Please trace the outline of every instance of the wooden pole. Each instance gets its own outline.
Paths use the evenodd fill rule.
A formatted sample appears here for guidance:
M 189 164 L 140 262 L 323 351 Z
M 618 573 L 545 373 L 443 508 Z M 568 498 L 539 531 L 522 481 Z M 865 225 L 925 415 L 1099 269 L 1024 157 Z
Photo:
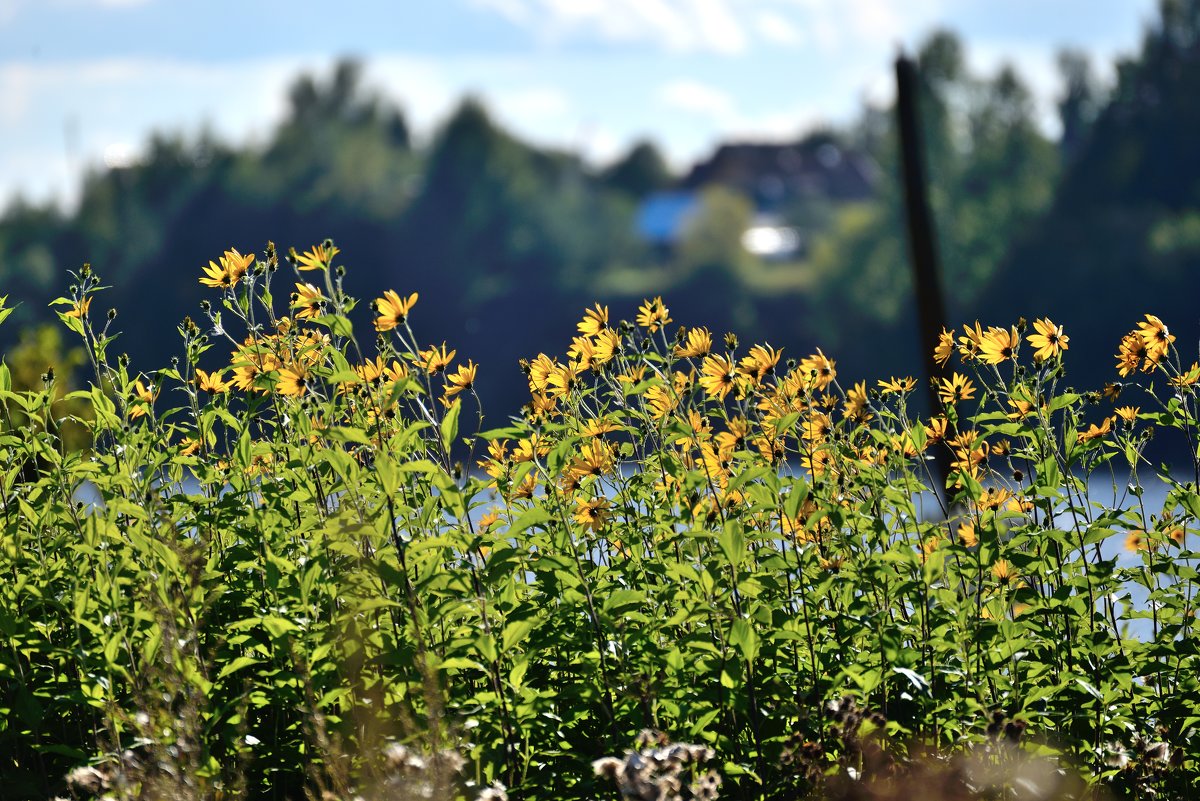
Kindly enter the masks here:
M 914 275 L 921 347 L 923 354 L 930 406 L 935 412 L 942 409 L 936 385 L 946 372 L 935 362 L 934 353 L 941 331 L 946 327 L 946 314 L 940 279 L 940 268 L 932 213 L 929 202 L 918 106 L 919 78 L 916 65 L 912 59 L 902 54 L 896 60 L 897 104 L 903 185 L 910 254 Z M 949 454 L 946 448 L 936 448 L 934 463 L 935 473 L 941 484 L 936 489 L 941 495 L 950 472 Z

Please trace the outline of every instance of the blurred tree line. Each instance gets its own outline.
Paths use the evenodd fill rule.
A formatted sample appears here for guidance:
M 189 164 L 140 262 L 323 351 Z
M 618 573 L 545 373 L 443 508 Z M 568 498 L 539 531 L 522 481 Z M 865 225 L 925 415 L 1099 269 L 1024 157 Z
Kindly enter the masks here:
M 196 283 L 202 267 L 228 247 L 261 252 L 267 239 L 302 250 L 327 236 L 335 239 L 350 270 L 346 288 L 367 300 L 387 288 L 422 293 L 413 321 L 425 342 L 447 341 L 482 365 L 478 385 L 493 419 L 515 412 L 524 398 L 517 359 L 564 347 L 584 306 L 597 299 L 611 304 L 614 318 L 631 318 L 641 296 L 664 295 L 676 320 L 769 342 L 798 357 L 818 344 L 837 358 L 844 376 L 875 377 L 919 366 L 892 108 L 866 108 L 855 124 L 810 135 L 870 154 L 882 169 L 877 195 L 867 202 L 832 204 L 810 199 L 786 210 L 788 220 L 814 233 L 805 258 L 792 264 L 766 263 L 741 248 L 741 235 L 754 212 L 748 199 L 722 188 L 708 188 L 678 247 L 664 259 L 634 234 L 638 201 L 676 182 L 653 143 L 640 142 L 614 164 L 594 168 L 575 154 L 532 147 L 498 128 L 480 102 L 466 98 L 426 145 L 417 147 L 402 112 L 363 84 L 359 64 L 345 60 L 326 78 L 300 77 L 291 89 L 289 113 L 262 146 L 232 147 L 209 135 L 156 135 L 133 166 L 89 172 L 76 211 L 13 201 L 0 219 L 0 282 L 20 306 L 6 332 L 49 318 L 45 303 L 65 290 L 66 272 L 89 260 L 112 288 L 104 300 L 119 311 L 117 350 L 127 350 L 141 369 L 162 366 L 179 348 L 165 335 L 210 292 Z M 1184 279 L 1200 255 L 1200 163 L 1191 144 L 1200 113 L 1200 0 L 1165 0 L 1136 57 L 1117 66 L 1117 86 L 1104 93 L 1082 54 L 1063 53 L 1058 141 L 1044 135 L 1029 90 L 1010 67 L 984 77 L 967 69 L 963 43 L 952 33 L 934 33 L 919 50 L 925 140 L 951 319 L 1007 323 L 1016 315 L 1050 315 L 1068 325 L 1073 351 L 1098 343 L 1087 366 L 1106 378 L 1116 336 L 1146 310 L 1183 325 Z M 365 304 L 359 330 L 369 330 Z

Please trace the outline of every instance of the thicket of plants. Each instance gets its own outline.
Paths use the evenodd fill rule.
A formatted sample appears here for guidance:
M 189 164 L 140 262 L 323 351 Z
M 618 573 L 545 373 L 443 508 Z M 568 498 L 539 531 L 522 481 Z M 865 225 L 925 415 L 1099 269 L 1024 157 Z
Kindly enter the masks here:
M 1183 357 L 1165 323 L 1149 315 L 1117 344 L 1119 382 L 1086 393 L 1067 388 L 1068 334 L 1050 320 L 947 331 L 939 344 L 941 415 L 916 420 L 907 408 L 919 382 L 906 376 L 842 385 L 833 358 L 819 351 L 800 358 L 703 328 L 677 329 L 662 299 L 646 300 L 626 322 L 599 305 L 586 310 L 566 351 L 523 361 L 531 402 L 513 419 L 481 408 L 472 388 L 480 367 L 450 346 L 421 339 L 418 296 L 387 291 L 367 310 L 344 292 L 336 248 L 328 241 L 303 253 L 225 254 L 200 278 L 212 294 L 178 329 L 180 358 L 165 370 L 136 373 L 117 351 L 98 276 L 85 266 L 59 307 L 61 321 L 81 339 L 93 376 L 89 387 L 56 402 L 53 374 L 42 391 L 17 392 L 0 366 L 2 512 L 0 538 L 0 767 L 6 798 L 65 793 L 64 775 L 90 762 L 119 795 L 210 798 L 378 795 L 393 787 L 395 764 L 443 766 L 436 792 L 473 796 L 501 782 L 513 798 L 614 798 L 619 755 L 649 728 L 712 757 L 724 798 L 794 797 L 887 775 L 913 753 L 972 754 L 978 791 L 993 792 L 1033 756 L 1053 767 L 1041 779 L 1047 793 L 1065 772 L 1083 776 L 1083 790 L 1187 798 L 1200 786 L 1196 725 L 1200 707 L 1195 639 L 1198 365 Z M 1192 458 L 1185 481 L 1144 455 L 1150 436 L 1182 437 Z M 87 428 L 90 448 L 65 447 L 67 426 Z M 952 463 L 944 488 L 932 467 L 939 451 Z M 375 342 L 358 340 L 351 318 L 372 323 Z M 712 783 L 679 792 L 708 798 Z

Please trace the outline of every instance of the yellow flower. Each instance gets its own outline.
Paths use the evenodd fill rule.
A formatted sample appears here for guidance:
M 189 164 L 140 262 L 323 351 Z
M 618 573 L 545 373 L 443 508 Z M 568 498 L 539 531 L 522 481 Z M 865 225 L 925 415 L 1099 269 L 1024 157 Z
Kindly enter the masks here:
M 202 443 L 196 438 L 185 437 L 180 443 L 179 456 L 189 456 L 193 455 L 199 451 Z
M 772 348 L 768 345 L 754 345 L 746 356 L 741 359 L 737 371 L 755 384 L 759 383 L 768 375 L 773 373 L 781 356 L 781 351 Z
M 297 310 L 295 315 L 296 319 L 315 318 L 322 314 L 326 301 L 320 290 L 311 284 L 296 282 L 296 290 L 291 297 L 291 307 Z
M 580 429 L 580 435 L 586 437 L 602 437 L 610 433 L 622 430 L 622 426 L 612 420 L 601 418 L 594 418 L 588 420 L 583 423 Z
M 607 328 L 609 315 L 608 308 L 602 307 L 598 302 L 593 309 L 586 309 L 584 317 L 577 325 L 579 333 L 585 336 L 594 336 Z
M 573 514 L 574 521 L 584 527 L 597 532 L 606 525 L 611 515 L 609 511 L 610 502 L 605 498 L 601 497 L 589 500 L 577 499 L 576 508 Z
M 547 394 L 553 397 L 562 397 L 570 394 L 578 384 L 578 372 L 572 365 L 555 365 L 554 369 L 547 378 Z
M 1113 417 L 1105 417 L 1100 426 L 1093 424 L 1089 427 L 1087 431 L 1079 432 L 1077 436 L 1077 442 L 1081 443 L 1106 436 L 1111 432 Z
M 614 358 L 621 348 L 621 340 L 619 335 L 611 329 L 606 329 L 597 334 L 593 341 L 593 360 L 596 365 L 605 365 Z
M 976 321 L 973 328 L 969 326 L 964 326 L 964 335 L 959 337 L 958 341 L 959 343 L 958 348 L 961 358 L 968 360 L 976 357 L 982 345 L 984 335 L 980 323 Z
M 1129 551 L 1134 552 L 1141 550 L 1150 550 L 1150 544 L 1145 531 L 1135 529 L 1130 531 L 1127 535 L 1125 542 L 1125 549 Z
M 531 393 L 535 394 L 546 392 L 550 375 L 556 368 L 556 363 L 543 353 L 539 354 L 529 366 L 529 384 Z
M 947 435 L 948 431 L 948 419 L 944 416 L 939 416 L 931 419 L 929 426 L 925 426 L 925 431 L 927 443 L 937 443 L 943 441 Z
M 440 347 L 432 345 L 427 349 L 418 351 L 418 364 L 431 376 L 440 374 L 449 366 L 456 354 L 456 350 L 447 351 L 445 342 Z
M 1144 321 L 1139 323 L 1137 333 L 1145 344 L 1148 358 L 1156 363 L 1166 356 L 1170 345 L 1175 341 L 1176 337 L 1170 334 L 1166 325 L 1157 317 L 1146 313 Z
M 877 383 L 883 394 L 890 394 L 911 392 L 915 388 L 917 383 L 915 378 L 908 376 L 909 377 L 899 378 L 893 377 L 885 381 L 880 379 Z
M 196 370 L 196 382 L 200 390 L 213 394 L 222 394 L 227 392 L 231 388 L 231 383 L 224 381 L 222 377 L 224 370 L 219 370 L 212 373 L 208 373 L 198 367 Z
M 615 465 L 615 455 L 612 447 L 600 439 L 593 438 L 584 442 L 578 456 L 574 458 L 567 469 L 567 473 L 581 480 L 587 477 L 598 477 L 612 471 Z
M 1040 362 L 1059 357 L 1063 351 L 1068 349 L 1069 337 L 1063 333 L 1062 327 L 1055 324 L 1048 318 L 1037 319 L 1033 324 L 1036 333 L 1029 335 L 1029 343 L 1035 350 L 1033 357 L 1036 362 Z
M 959 525 L 957 532 L 959 542 L 966 547 L 974 547 L 978 542 L 978 538 L 975 527 L 973 522 L 968 521 Z
M 677 398 L 669 388 L 663 385 L 657 384 L 646 389 L 644 397 L 649 407 L 652 418 L 660 421 L 668 416 L 677 407 Z
M 868 400 L 865 381 L 856 384 L 848 391 L 843 411 L 845 418 L 861 424 L 870 420 L 872 416 L 867 410 L 867 404 Z
M 376 331 L 383 332 L 391 330 L 403 324 L 418 299 L 418 293 L 412 293 L 406 298 L 402 298 L 393 290 L 386 290 L 382 296 L 374 301 L 374 308 L 377 316 L 374 323 Z
M 712 335 L 706 327 L 689 329 L 683 343 L 675 347 L 675 355 L 681 358 L 705 356 L 710 353 L 712 346 Z
M 734 365 L 729 358 L 721 355 L 709 355 L 703 360 L 699 382 L 708 397 L 723 400 L 734 387 L 736 378 Z
M 69 311 L 64 313 L 64 316 L 70 318 L 85 318 L 88 314 L 88 312 L 92 298 L 89 296 L 75 303 Z
M 1008 560 L 1000 559 L 993 564 L 991 571 L 994 577 L 1002 583 L 1006 584 L 1017 577 L 1017 572 Z
M 1200 381 L 1200 363 L 1194 362 L 1190 368 L 1176 376 L 1171 377 L 1169 380 L 1170 385 L 1180 388 L 1193 385 Z
M 798 368 L 802 376 L 806 376 L 806 386 L 811 389 L 824 390 L 836 377 L 835 362 L 824 355 L 819 348 L 816 353 L 805 358 L 800 361 Z
M 961 401 L 970 400 L 974 395 L 975 389 L 972 383 L 967 377 L 955 372 L 950 379 L 944 379 L 940 382 L 939 397 L 944 404 L 951 405 Z
M 825 442 L 833 429 L 832 419 L 829 415 L 821 412 L 813 412 L 811 416 L 801 419 L 801 437 L 808 442 L 815 444 Z
M 1126 424 L 1133 424 L 1136 420 L 1140 410 L 1138 407 L 1128 406 L 1116 408 L 1115 411 L 1116 415 L 1122 419 Z
M 656 297 L 651 300 L 645 300 L 639 308 L 636 320 L 638 325 L 653 333 L 673 321 L 669 316 L 669 311 L 664 304 L 661 297 Z
M 592 340 L 584 336 L 575 336 L 567 352 L 573 366 L 578 371 L 584 371 L 592 368 L 595 359 L 595 355 Z
M 943 326 L 943 330 L 939 336 L 939 339 L 934 351 L 935 360 L 939 366 L 945 366 L 948 362 L 954 350 L 954 339 L 953 332 L 946 330 Z
M 279 379 L 276 385 L 276 391 L 283 396 L 298 397 L 305 393 L 311 380 L 307 365 L 297 363 L 286 366 L 280 370 Z
M 1118 351 L 1116 355 L 1118 372 L 1122 377 L 1129 376 L 1137 370 L 1143 358 L 1147 356 L 1147 349 L 1144 341 L 1136 332 L 1125 335 L 1120 342 Z
M 298 270 L 303 271 L 324 270 L 329 268 L 333 257 L 341 251 L 332 245 L 328 247 L 323 243 L 311 247 L 308 251 L 303 254 L 295 256 Z
M 153 403 L 157 396 L 157 391 L 148 388 L 143 384 L 141 380 L 135 380 L 133 390 L 129 412 L 130 419 L 136 419 L 147 414 L 148 409 Z
M 1020 341 L 1015 327 L 1008 330 L 993 326 L 983 335 L 979 343 L 979 359 L 987 364 L 998 364 L 1013 358 Z
M 448 399 L 461 392 L 472 388 L 476 378 L 477 365 L 472 361 L 469 360 L 466 366 L 460 366 L 455 373 L 446 375 L 447 384 L 445 391 L 445 395 Z
M 208 267 L 203 268 L 206 276 L 199 279 L 200 283 L 213 288 L 231 288 L 237 284 L 246 273 L 256 257 L 252 254 L 242 255 L 235 249 L 229 249 L 221 256 L 219 266 L 210 260 Z
M 368 360 L 364 363 L 360 365 L 354 365 L 352 368 L 360 381 L 369 384 L 376 384 L 382 381 L 385 368 L 385 364 L 382 357 L 377 357 L 373 360 Z

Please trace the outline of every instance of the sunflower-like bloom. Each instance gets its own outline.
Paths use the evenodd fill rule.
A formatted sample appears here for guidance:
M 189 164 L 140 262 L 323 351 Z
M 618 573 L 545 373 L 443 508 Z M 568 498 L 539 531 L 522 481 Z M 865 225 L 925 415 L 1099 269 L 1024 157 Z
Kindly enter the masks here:
M 277 370 L 280 366 L 279 361 L 275 355 L 252 346 L 245 346 L 234 352 L 231 366 L 233 370 L 232 382 L 234 386 L 243 391 L 254 389 L 265 392 L 266 388 L 258 384 L 259 376 Z
M 1171 344 L 1175 341 L 1176 337 L 1170 334 L 1166 325 L 1156 316 L 1147 314 L 1144 321 L 1139 323 L 1137 332 L 1145 344 L 1147 353 L 1147 358 L 1156 363 L 1165 358 Z
M 456 350 L 448 350 L 444 342 L 440 347 L 432 345 L 427 349 L 418 351 L 418 365 L 431 376 L 440 374 L 450 365 L 456 354 Z
M 569 395 L 578 386 L 578 371 L 573 365 L 555 365 L 554 370 L 548 375 L 546 390 L 548 395 L 555 398 Z
M 613 359 L 620 350 L 621 346 L 621 340 L 619 335 L 611 329 L 605 329 L 597 334 L 593 340 L 593 362 L 597 365 L 605 365 Z
M 591 369 L 595 363 L 595 352 L 592 340 L 585 336 L 575 336 L 566 353 L 575 369 L 580 372 Z
M 180 441 L 179 456 L 189 456 L 193 455 L 199 451 L 201 447 L 201 443 L 199 439 L 189 437 L 185 437 Z
M 1007 584 L 1017 578 L 1018 574 L 1016 570 L 1011 563 L 1003 559 L 999 559 L 992 566 L 991 571 L 994 577 L 1003 584 Z
M 1112 429 L 1113 417 L 1105 417 L 1100 426 L 1091 424 L 1087 430 L 1077 434 L 1077 441 L 1081 443 L 1104 437 L 1108 435 Z
M 381 332 L 389 331 L 403 324 L 418 299 L 418 293 L 412 293 L 406 298 L 402 298 L 393 290 L 386 290 L 382 296 L 374 301 L 374 306 L 377 316 L 374 322 L 376 331 Z
M 546 393 L 548 386 L 549 376 L 556 369 L 557 365 L 550 357 L 543 353 L 539 353 L 537 357 L 529 364 L 529 383 L 531 394 Z
M 135 380 L 131 399 L 132 403 L 129 409 L 129 416 L 131 420 L 144 416 L 157 397 L 158 392 L 145 386 L 141 380 Z
M 1043 318 L 1033 322 L 1035 333 L 1029 335 L 1029 343 L 1035 350 L 1033 357 L 1036 362 L 1041 362 L 1059 357 L 1063 351 L 1068 349 L 1069 337 L 1063 333 L 1062 327 L 1057 325 L 1047 318 Z
M 644 301 L 639 307 L 636 319 L 638 325 L 653 333 L 664 327 L 673 320 L 669 316 L 669 311 L 660 296 Z
M 577 499 L 573 518 L 579 525 L 597 532 L 606 525 L 611 516 L 609 509 L 610 503 L 606 498 L 600 497 L 589 500 Z
M 308 366 L 302 363 L 294 363 L 281 368 L 279 375 L 279 379 L 276 385 L 276 391 L 281 395 L 289 397 L 298 397 L 304 395 L 311 381 L 311 376 Z
M 88 296 L 74 304 L 70 310 L 64 313 L 64 317 L 82 319 L 87 317 L 92 297 Z
M 731 456 L 735 452 L 743 448 L 749 434 L 749 425 L 745 418 L 739 417 L 733 417 L 726 422 L 727 430 L 716 434 L 716 443 L 721 453 Z M 709 424 L 706 418 L 705 423 Z
M 213 394 L 224 394 L 231 388 L 232 384 L 223 380 L 223 370 L 219 370 L 212 373 L 209 373 L 197 367 L 196 372 L 196 382 L 200 390 Z
M 674 411 L 678 403 L 678 398 L 669 388 L 663 385 L 656 384 L 646 389 L 644 396 L 652 418 L 659 421 L 663 420 Z
M 253 254 L 240 254 L 235 248 L 226 251 L 219 259 L 219 265 L 210 260 L 209 266 L 204 268 L 205 277 L 200 277 L 199 282 L 209 287 L 226 289 L 234 287 L 244 276 L 255 259 Z
M 321 316 L 327 300 L 319 289 L 311 284 L 297 282 L 295 286 L 296 290 L 291 296 L 291 307 L 296 310 L 295 316 L 297 319 L 314 318 Z
M 739 361 L 738 373 L 749 379 L 751 383 L 758 384 L 768 375 L 773 373 L 781 356 L 781 351 L 773 349 L 768 345 L 754 345 L 746 356 Z
M 622 426 L 615 421 L 605 418 L 593 418 L 586 421 L 582 424 L 579 432 L 582 437 L 603 437 L 607 434 L 622 430 Z
M 957 529 L 957 536 L 960 543 L 965 547 L 973 547 L 978 544 L 978 538 L 974 522 L 967 521 L 960 524 Z
M 868 399 L 865 381 L 856 384 L 848 391 L 843 410 L 845 418 L 861 425 L 870 420 L 872 415 L 868 411 Z
M 934 351 L 935 360 L 939 366 L 945 366 L 953 353 L 954 347 L 954 339 L 953 332 L 943 328 Z
M 898 394 L 910 392 L 916 387 L 917 383 L 916 379 L 910 376 L 902 378 L 892 377 L 887 380 L 880 380 L 877 382 L 880 389 L 883 394 Z
M 929 425 L 924 427 L 927 444 L 940 442 L 944 440 L 948 434 L 949 420 L 944 416 L 938 416 L 931 419 Z
M 1014 358 L 1020 339 L 1015 327 L 1008 329 L 991 326 L 981 338 L 978 347 L 978 357 L 983 363 L 995 365 Z
M 1172 376 L 1169 380 L 1170 385 L 1180 388 L 1195 385 L 1200 379 L 1200 363 L 1194 362 L 1191 367 L 1176 376 Z
M 455 373 L 447 374 L 446 378 L 447 384 L 445 390 L 445 397 L 450 398 L 459 393 L 472 388 L 476 379 L 477 367 L 470 359 L 466 365 L 460 365 Z
M 948 379 L 942 379 L 939 386 L 939 397 L 942 403 L 949 405 L 962 401 L 968 400 L 974 397 L 975 388 L 970 379 L 956 372 Z
M 1115 414 L 1127 424 L 1133 424 L 1136 420 L 1140 410 L 1139 407 L 1129 406 L 1115 408 Z
M 735 386 L 736 376 L 734 364 L 728 357 L 717 355 L 709 355 L 703 360 L 699 382 L 708 397 L 723 400 Z
M 329 268 L 332 260 L 340 251 L 336 246 L 327 246 L 323 243 L 311 247 L 307 252 L 294 256 L 299 271 L 306 271 L 325 270 Z
M 807 442 L 816 444 L 825 442 L 833 431 L 833 423 L 830 415 L 822 412 L 814 412 L 801 420 L 801 437 Z
M 572 461 L 567 469 L 567 473 L 580 481 L 589 477 L 599 477 L 612 471 L 616 462 L 613 448 L 602 440 L 594 438 L 586 441 L 581 447 L 580 452 Z
M 1125 543 L 1125 549 L 1132 552 L 1144 550 L 1150 550 L 1150 543 L 1145 531 L 1138 529 L 1128 531 Z
M 680 358 L 705 356 L 711 352 L 712 344 L 712 335 L 706 327 L 689 329 L 683 342 L 675 347 L 675 356 Z
M 1152 368 L 1154 363 L 1149 357 L 1145 340 L 1135 332 L 1124 336 L 1120 342 L 1118 352 L 1115 356 L 1117 360 L 1117 368 L 1120 375 L 1126 377 L 1137 371 L 1140 364 L 1145 360 L 1146 369 Z
M 362 365 L 355 365 L 351 368 L 357 376 L 359 381 L 372 385 L 380 383 L 382 381 L 385 368 L 385 363 L 382 357 L 377 356 L 374 360 L 366 360 Z
M 580 334 L 584 336 L 594 336 L 607 328 L 609 316 L 608 308 L 596 303 L 594 309 L 587 309 L 582 320 L 577 324 L 577 328 Z
M 958 338 L 958 348 L 961 359 L 968 360 L 975 358 L 978 354 L 983 341 L 984 333 L 979 322 L 976 321 L 973 328 L 970 326 L 963 326 L 964 334 Z
M 798 366 L 801 375 L 806 375 L 807 386 L 811 389 L 824 390 L 836 377 L 835 362 L 824 355 L 819 348 L 816 353 L 801 360 Z

